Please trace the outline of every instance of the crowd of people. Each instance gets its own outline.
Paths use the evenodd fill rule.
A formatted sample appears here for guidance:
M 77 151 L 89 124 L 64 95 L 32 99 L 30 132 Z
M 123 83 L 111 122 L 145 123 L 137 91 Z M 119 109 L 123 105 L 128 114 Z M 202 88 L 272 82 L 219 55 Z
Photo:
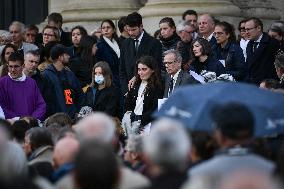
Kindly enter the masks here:
M 34 25 L 26 26 L 18 21 L 11 22 L 8 33 L 0 36 L 0 50 L 1 54 L 0 71 L 0 158 L 0 188 L 45 188 L 89 189 L 93 188 L 112 189 L 175 189 L 179 188 L 222 189 L 246 188 L 257 189 L 280 189 L 284 181 L 284 146 L 282 134 L 273 138 L 254 138 L 255 123 L 254 116 L 246 106 L 235 102 L 212 108 L 211 116 L 215 126 L 214 134 L 200 131 L 188 131 L 180 121 L 167 118 L 156 120 L 153 114 L 158 108 L 160 99 L 169 98 L 176 89 L 183 86 L 208 85 L 212 82 L 244 82 L 284 95 L 284 21 L 275 21 L 266 33 L 261 19 L 255 17 L 247 18 L 240 21 L 238 26 L 239 36 L 232 23 L 218 20 L 210 14 L 198 14 L 193 10 L 187 10 L 181 16 L 181 20 L 177 25 L 171 17 L 165 17 L 160 20 L 154 36 L 150 35 L 143 27 L 142 17 L 137 11 L 120 18 L 118 22 L 119 37 L 114 22 L 108 19 L 101 21 L 100 31 L 90 35 L 84 27 L 77 25 L 68 32 L 62 30 L 63 19 L 60 13 L 51 13 L 48 17 L 48 23 L 41 31 Z

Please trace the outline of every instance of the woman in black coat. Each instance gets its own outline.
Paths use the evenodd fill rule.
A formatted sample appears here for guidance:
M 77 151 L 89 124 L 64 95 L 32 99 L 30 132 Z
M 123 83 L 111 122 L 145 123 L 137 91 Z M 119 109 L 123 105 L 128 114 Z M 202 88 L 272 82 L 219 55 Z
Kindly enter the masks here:
M 108 63 L 113 75 L 113 84 L 118 88 L 120 88 L 119 72 L 120 50 L 120 49 L 118 41 L 118 37 L 116 33 L 116 29 L 114 23 L 110 20 L 103 20 L 101 24 L 102 35 L 97 44 L 96 61 L 104 61 Z
M 158 99 L 163 98 L 164 85 L 163 84 L 158 66 L 158 64 L 154 58 L 150 56 L 143 56 L 137 61 L 136 68 L 136 80 L 134 86 L 128 93 L 126 97 L 125 104 L 125 111 L 132 111 L 131 120 L 132 122 L 141 120 L 140 129 L 141 129 L 153 120 L 152 113 L 157 109 L 158 105 Z
M 218 45 L 216 50 L 217 52 L 217 58 L 219 61 L 223 61 L 224 65 L 225 65 L 226 73 L 232 75 L 236 81 L 243 81 L 246 76 L 245 57 L 244 59 L 243 53 L 241 48 L 236 42 L 236 38 L 234 30 L 234 27 L 230 24 L 226 22 L 220 22 L 216 24 L 215 29 L 215 36 Z
M 192 52 L 194 59 L 190 66 L 190 70 L 195 72 L 198 74 L 202 74 L 200 73 L 204 70 L 217 73 L 216 74 L 216 76 L 227 73 L 224 67 L 221 62 L 216 59 L 212 56 L 212 52 L 210 44 L 206 39 L 200 38 L 198 38 L 194 40 L 192 44 Z
M 102 61 L 97 63 L 96 63 L 93 68 L 92 77 L 92 82 L 86 93 L 87 99 L 87 105 L 91 107 L 94 111 L 100 111 L 114 117 L 119 117 L 119 94 L 117 90 L 113 85 L 112 80 L 112 75 L 111 70 L 108 64 L 108 63 Z

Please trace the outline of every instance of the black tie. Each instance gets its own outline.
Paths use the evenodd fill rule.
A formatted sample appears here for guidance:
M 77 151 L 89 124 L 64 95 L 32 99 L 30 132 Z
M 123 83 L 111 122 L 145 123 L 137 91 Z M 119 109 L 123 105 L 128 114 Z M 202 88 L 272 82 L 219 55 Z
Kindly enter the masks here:
M 138 39 L 134 39 L 135 44 L 134 42 L 135 47 L 135 51 L 137 54 L 139 45 L 139 40 Z
M 173 90 L 173 85 L 174 79 L 172 77 L 169 83 L 169 90 L 168 95 L 169 97 L 172 92 Z
M 255 52 L 259 43 L 260 42 L 253 42 L 253 47 L 252 45 L 253 49 L 253 52 Z

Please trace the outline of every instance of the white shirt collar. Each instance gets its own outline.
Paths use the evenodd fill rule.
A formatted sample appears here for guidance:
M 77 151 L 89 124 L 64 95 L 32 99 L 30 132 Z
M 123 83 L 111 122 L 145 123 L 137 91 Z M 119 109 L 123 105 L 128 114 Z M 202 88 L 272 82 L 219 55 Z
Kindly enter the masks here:
M 10 73 L 8 73 L 8 75 L 11 79 L 15 81 L 19 81 L 22 82 L 26 80 L 27 76 L 23 73 L 22 72 L 22 76 L 18 78 L 14 79 L 15 78 L 12 78 Z
M 138 45 L 140 45 L 140 44 L 144 34 L 144 29 L 138 38 L 138 42 L 139 40 Z
M 205 36 L 202 37 L 208 41 L 210 41 L 214 35 L 214 32 L 212 32 L 206 39 Z
M 174 79 L 174 85 L 176 81 L 181 70 L 180 68 L 177 72 L 178 73 L 173 74 L 175 75 L 170 77 Z
M 255 42 L 258 42 L 258 44 L 261 40 L 263 36 L 263 32 L 260 36 Z

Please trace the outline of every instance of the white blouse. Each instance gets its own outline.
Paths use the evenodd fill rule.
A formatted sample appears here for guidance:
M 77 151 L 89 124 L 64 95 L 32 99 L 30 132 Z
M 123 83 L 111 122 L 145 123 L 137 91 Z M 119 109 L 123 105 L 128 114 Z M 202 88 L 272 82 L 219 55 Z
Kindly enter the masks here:
M 138 92 L 137 98 L 136 101 L 136 105 L 134 111 L 135 114 L 138 115 L 142 115 L 143 109 L 143 105 L 145 90 L 146 92 L 147 81 L 142 81 L 139 87 Z

